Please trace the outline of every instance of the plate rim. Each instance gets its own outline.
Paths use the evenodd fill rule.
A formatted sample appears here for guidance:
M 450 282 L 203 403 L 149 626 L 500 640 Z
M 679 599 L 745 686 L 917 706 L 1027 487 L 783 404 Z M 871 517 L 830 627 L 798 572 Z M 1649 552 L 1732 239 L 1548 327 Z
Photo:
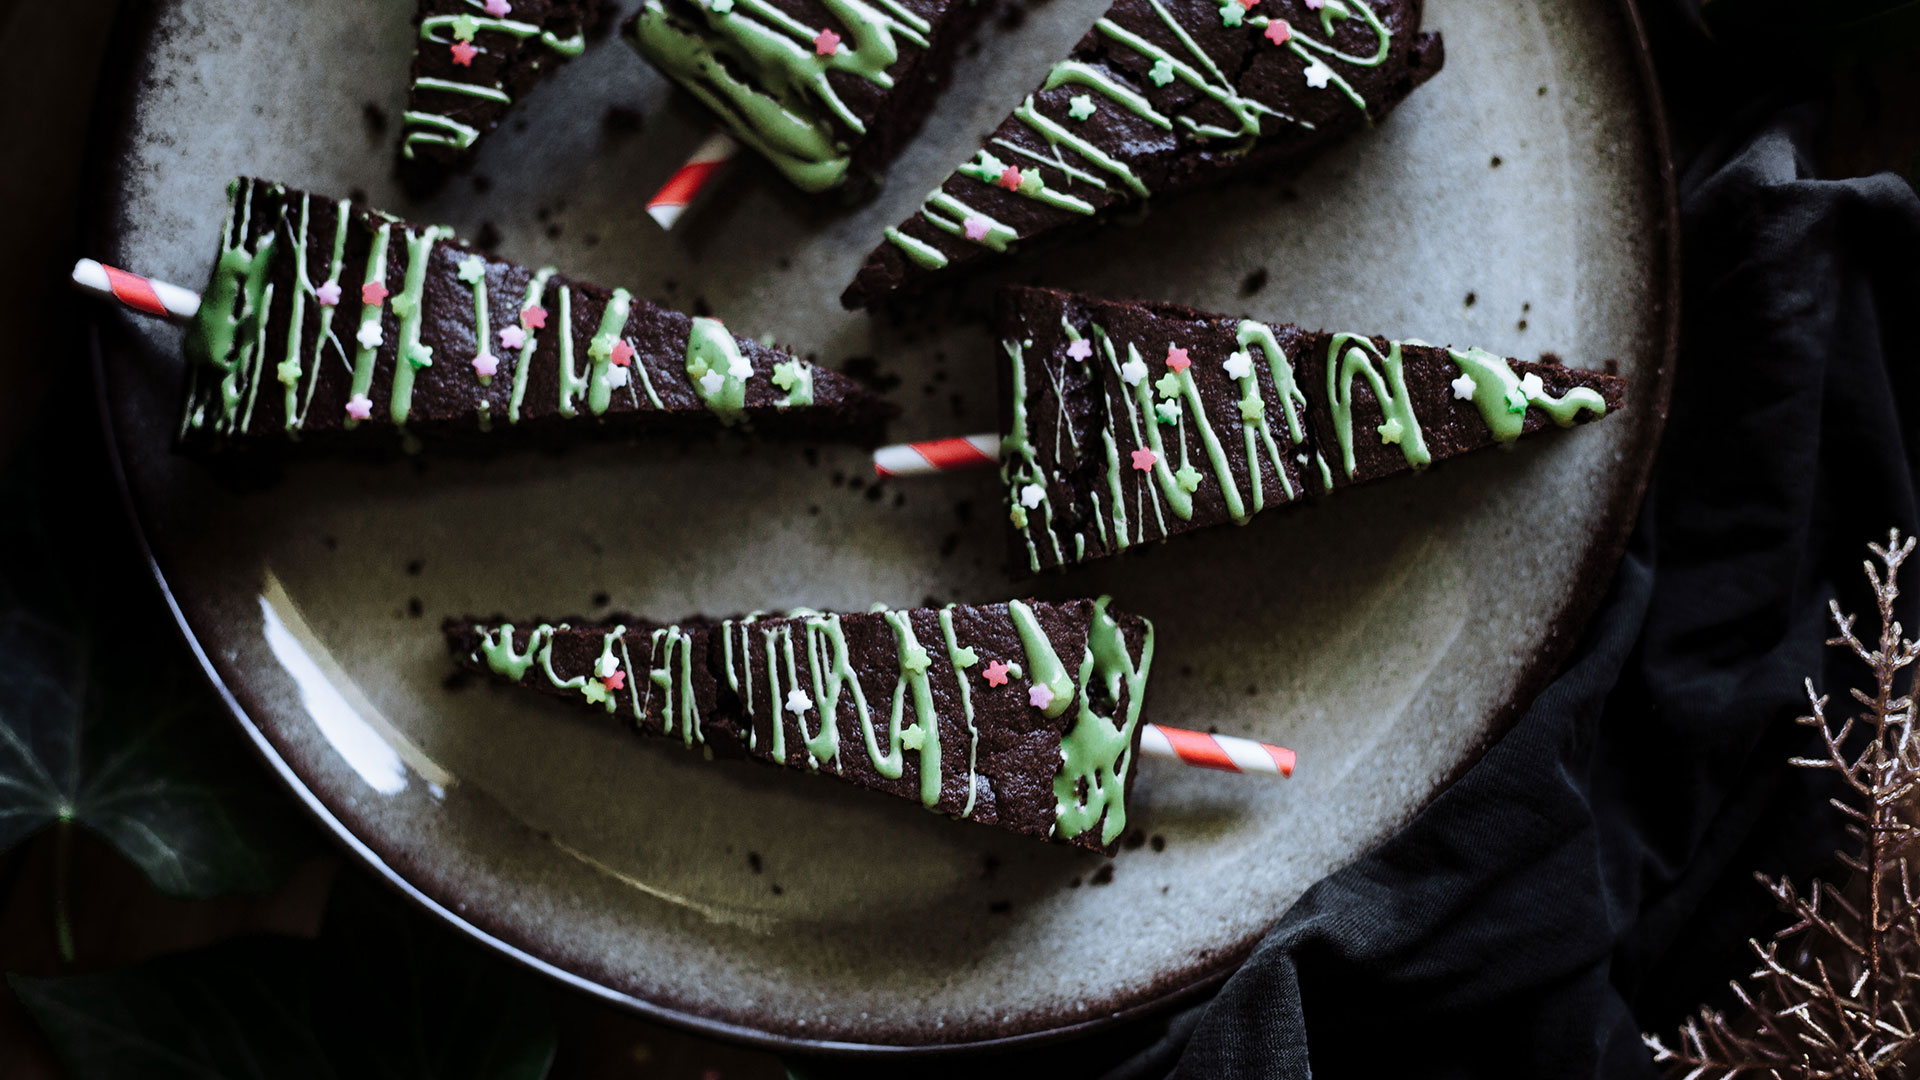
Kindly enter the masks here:
M 1185 968 L 1164 973 L 1152 981 L 1165 987 L 1138 1001 L 1087 1019 L 991 1037 L 942 1042 L 890 1043 L 805 1038 L 765 1030 L 640 998 L 553 963 L 451 909 L 408 880 L 402 871 L 355 833 L 285 759 L 219 672 L 194 630 L 153 550 L 132 489 L 108 399 L 102 319 L 89 320 L 86 338 L 96 411 L 117 493 L 140 555 L 178 635 L 210 688 L 258 756 L 312 819 L 344 852 L 392 890 L 457 933 L 565 987 L 642 1017 L 689 1033 L 766 1050 L 852 1058 L 967 1055 L 1065 1041 L 1168 1010 L 1215 988 L 1235 973 L 1292 906 L 1276 912 L 1260 931 Z M 1512 693 L 1483 726 L 1481 738 L 1385 835 L 1400 831 L 1485 756 L 1560 671 L 1610 588 L 1634 531 L 1666 429 L 1681 336 L 1681 240 L 1678 187 L 1668 119 L 1644 21 L 1635 0 L 1611 0 L 1627 31 L 1653 155 L 1659 190 L 1653 268 L 1662 278 L 1657 360 L 1650 372 L 1652 429 L 1628 467 L 1635 471 L 1609 520 L 1610 533 L 1589 546 L 1573 577 L 1579 583 L 1550 623 L 1549 640 L 1528 659 Z M 130 141 L 128 126 L 162 5 L 123 5 L 110 33 L 85 138 L 82 196 L 77 235 L 84 250 L 99 250 L 96 238 L 119 227 L 108 219 L 110 180 Z

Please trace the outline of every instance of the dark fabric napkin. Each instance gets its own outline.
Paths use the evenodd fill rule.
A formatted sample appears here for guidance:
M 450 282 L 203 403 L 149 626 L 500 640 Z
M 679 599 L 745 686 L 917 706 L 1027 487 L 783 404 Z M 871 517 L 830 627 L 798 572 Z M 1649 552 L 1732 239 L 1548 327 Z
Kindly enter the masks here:
M 1703 999 L 1728 1005 L 1727 979 L 1750 970 L 1746 942 L 1770 925 L 1771 902 L 1751 877 L 1756 870 L 1805 877 L 1826 867 L 1842 838 L 1824 774 L 1788 766 L 1813 735 L 1792 721 L 1805 710 L 1803 678 L 1839 693 L 1861 676 L 1851 660 L 1825 647 L 1828 599 L 1871 615 L 1859 565 L 1890 527 L 1917 530 L 1913 427 L 1920 410 L 1920 197 L 1893 174 L 1842 181 L 1817 180 L 1811 163 L 1819 106 L 1756 109 L 1698 154 L 1682 180 L 1685 332 L 1669 425 L 1648 498 L 1610 593 L 1568 667 L 1488 754 L 1397 837 L 1308 891 L 1213 999 L 1137 1026 L 1006 1058 L 915 1067 L 916 1075 L 1038 1074 L 1140 1078 L 1451 1076 L 1624 1077 L 1656 1074 L 1639 1032 L 1670 1030 Z

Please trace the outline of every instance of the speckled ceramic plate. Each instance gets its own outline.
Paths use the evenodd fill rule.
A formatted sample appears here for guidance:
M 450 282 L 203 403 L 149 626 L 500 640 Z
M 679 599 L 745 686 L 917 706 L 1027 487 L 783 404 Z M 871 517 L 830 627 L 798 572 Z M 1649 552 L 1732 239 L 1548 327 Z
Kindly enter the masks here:
M 1161 629 L 1149 715 L 1171 724 L 1243 733 L 1295 747 L 1303 765 L 1290 783 L 1143 765 L 1132 810 L 1139 830 L 1114 862 L 937 818 L 905 803 L 630 738 L 565 707 L 490 688 L 451 689 L 437 620 L 448 613 L 689 612 L 1007 597 L 998 491 L 985 473 L 873 488 L 863 454 L 843 448 L 600 446 L 571 453 L 384 465 L 304 464 L 267 489 L 237 494 L 168 450 L 181 374 L 178 330 L 103 312 L 102 388 L 132 504 L 188 634 L 267 758 L 361 857 L 469 933 L 553 975 L 657 1017 L 760 1042 L 870 1048 L 978 1043 L 1069 1030 L 1160 1003 L 1225 975 L 1302 891 L 1407 820 L 1493 738 L 1569 647 L 1616 563 L 1662 423 L 1672 351 L 1673 205 L 1664 139 L 1636 21 L 1616 0 L 1430 0 L 1429 26 L 1447 34 L 1447 69 L 1382 124 L 1291 178 L 1168 203 L 1147 220 L 1010 269 L 1024 280 L 1497 350 L 1618 368 L 1634 381 L 1629 411 L 1590 426 L 1044 584 L 1049 594 L 1110 592 Z M 876 203 L 850 215 L 810 218 L 765 169 L 746 164 L 671 238 L 645 220 L 639 203 L 701 135 L 659 78 L 614 40 L 562 71 L 483 150 L 477 172 L 425 206 L 407 206 L 389 177 L 412 5 L 388 0 L 256 4 L 163 0 L 123 29 L 99 144 L 96 254 L 171 281 L 199 283 L 215 247 L 227 177 L 249 171 L 452 224 L 526 263 L 550 262 L 773 334 L 837 364 L 868 356 L 896 379 L 903 438 L 990 427 L 996 365 L 973 298 L 902 320 L 843 314 L 835 299 L 864 252 L 1076 38 L 1106 0 L 1053 0 L 986 37 Z

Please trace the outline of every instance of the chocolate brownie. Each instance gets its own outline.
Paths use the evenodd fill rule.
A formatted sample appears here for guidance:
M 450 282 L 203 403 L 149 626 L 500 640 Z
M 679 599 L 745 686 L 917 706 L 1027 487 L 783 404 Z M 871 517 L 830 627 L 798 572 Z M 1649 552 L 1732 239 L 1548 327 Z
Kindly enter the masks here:
M 1111 854 L 1126 825 L 1126 799 L 1138 758 L 1139 716 L 1152 657 L 1153 631 L 1147 620 L 1111 611 L 1104 599 L 1057 602 L 1031 601 L 841 614 L 807 612 L 720 620 L 698 617 L 667 625 L 641 618 L 615 617 L 590 623 L 449 619 L 443 630 L 463 667 L 614 714 L 640 732 L 800 771 L 830 775 L 858 786 L 911 800 L 942 814 Z
M 588 32 L 610 20 L 614 5 L 604 0 L 419 0 L 416 18 L 417 40 L 400 147 L 402 174 L 415 189 L 429 188 L 448 169 L 468 166 L 479 140 L 492 131 L 517 100 L 584 50 Z
M 1132 546 L 1227 522 L 1243 522 L 1262 509 L 1425 468 L 1432 463 L 1512 440 L 1547 427 L 1597 419 L 1624 406 L 1626 381 L 1615 376 L 1431 345 L 1227 317 L 1162 303 L 1105 301 L 1051 290 L 1009 286 L 996 296 L 995 325 L 1007 363 L 1002 384 L 1002 477 L 1007 486 L 1014 566 L 1035 573 L 1105 557 Z
M 1444 52 L 1438 35 L 1420 33 L 1422 0 L 1117 0 L 1074 49 L 959 168 L 873 250 L 841 299 L 850 310 L 920 290 L 957 268 L 1086 226 L 1155 198 L 1210 183 L 1232 174 L 1266 172 L 1302 158 L 1347 133 L 1371 125 L 1441 67 Z
M 730 426 L 785 437 L 876 442 L 893 409 L 856 381 L 732 332 L 712 318 L 694 317 L 556 273 L 507 263 L 465 244 L 443 227 L 413 225 L 383 213 L 258 180 L 240 179 L 230 186 L 232 204 L 202 307 L 188 334 L 189 384 L 180 437 L 186 446 L 398 446 L 405 437 L 495 445 L 499 440 L 561 442 L 592 433 L 711 433 Z
M 985 0 L 647 0 L 623 30 L 638 52 L 713 112 L 714 118 L 742 144 L 761 154 L 794 185 L 809 194 L 837 188 L 853 199 L 870 194 L 877 176 L 918 129 L 950 77 L 955 54 L 990 6 Z

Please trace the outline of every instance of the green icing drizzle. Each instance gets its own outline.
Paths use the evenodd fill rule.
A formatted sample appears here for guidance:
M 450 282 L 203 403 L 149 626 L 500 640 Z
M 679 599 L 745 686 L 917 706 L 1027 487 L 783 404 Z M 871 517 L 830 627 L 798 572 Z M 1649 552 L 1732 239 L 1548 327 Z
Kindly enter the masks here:
M 871 723 L 862 726 L 868 750 L 878 772 L 889 778 L 898 778 L 903 771 L 904 749 L 915 749 L 919 755 L 921 802 L 931 809 L 939 800 L 942 786 L 941 755 L 937 714 L 935 710 L 928 673 L 931 658 L 919 643 L 911 625 L 909 612 L 882 612 L 895 634 L 900 673 L 893 696 L 889 727 L 889 748 L 885 756 L 879 753 Z M 916 723 L 903 728 L 905 698 L 911 692 Z
M 462 33 L 461 26 L 469 27 L 477 34 L 496 34 L 517 40 L 536 38 L 556 55 L 565 59 L 580 55 L 585 46 L 584 33 L 563 38 L 534 24 L 510 19 L 463 14 L 429 16 L 421 21 L 420 39 L 440 45 L 450 45 Z M 479 129 L 442 114 L 411 108 L 403 113 L 404 132 L 401 151 L 404 159 L 413 160 L 417 146 L 425 144 L 444 146 L 459 152 L 470 148 L 481 135 Z M 513 101 L 503 86 L 421 75 L 413 80 L 412 92 L 441 92 L 476 98 L 504 106 Z M 537 68 L 541 62 L 535 59 L 530 66 Z
M 684 746 L 691 748 L 696 740 L 704 744 L 703 722 L 692 676 L 692 635 L 676 626 L 653 630 L 651 637 L 651 655 L 659 660 L 660 666 L 649 671 L 645 698 L 637 713 L 643 717 L 650 705 L 653 688 L 658 686 L 662 692 L 662 734 L 671 736 L 679 726 Z
M 525 338 L 516 361 L 509 405 L 508 418 L 510 423 L 518 423 L 528 381 L 530 362 L 537 346 L 536 331 L 525 328 Z M 546 267 L 537 271 L 529 285 L 527 295 L 520 309 L 541 305 L 548 282 L 555 272 L 554 268 Z M 571 338 L 571 327 L 562 324 L 563 338 Z
M 1122 631 L 1107 611 L 1109 597 L 1097 600 L 1086 650 L 1079 671 L 1079 710 L 1074 724 L 1061 742 L 1062 766 L 1054 781 L 1056 832 L 1071 840 L 1103 822 L 1101 844 L 1111 844 L 1126 830 L 1125 791 L 1139 716 L 1154 648 L 1153 626 L 1148 622 L 1138 663 L 1130 657 Z M 1101 714 L 1098 703 L 1117 706 L 1123 688 L 1127 698 L 1124 718 Z
M 631 26 L 632 44 L 648 59 L 716 112 L 724 126 L 767 158 L 798 187 L 811 192 L 834 187 L 844 179 L 850 158 L 836 134 L 835 123 L 858 136 L 866 127 L 827 77 L 834 71 L 854 75 L 885 90 L 894 86 L 888 70 L 900 57 L 896 36 L 925 49 L 931 24 L 892 0 L 881 0 L 878 8 L 858 0 L 821 0 L 824 8 L 849 38 L 824 57 L 813 42 L 820 29 L 808 26 L 766 0 L 697 4 L 705 28 L 697 28 L 668 13 L 659 0 L 648 0 Z
M 1026 668 L 1033 683 L 1046 686 L 1054 695 L 1042 711 L 1049 718 L 1059 717 L 1070 707 L 1075 695 L 1075 684 L 1069 677 L 1050 640 L 1039 625 L 1029 605 L 1016 600 L 1007 605 L 1026 658 Z
M 1352 424 L 1352 395 L 1355 376 L 1366 378 L 1386 421 L 1377 430 L 1383 443 L 1398 444 L 1406 461 L 1415 468 L 1424 468 L 1431 460 L 1404 381 L 1401 343 L 1394 342 L 1383 359 L 1369 338 L 1353 333 L 1333 334 L 1328 352 L 1326 388 L 1328 402 L 1347 475 L 1352 478 L 1356 469 Z
M 1301 417 L 1307 405 L 1306 397 L 1295 381 L 1293 365 L 1278 343 L 1270 326 L 1251 320 L 1244 320 L 1238 326 L 1237 341 L 1243 350 L 1259 349 L 1265 359 L 1279 399 L 1285 410 L 1289 437 L 1293 446 L 1298 447 L 1305 443 L 1305 434 Z M 1263 407 L 1257 420 L 1243 421 L 1253 487 L 1253 510 L 1263 509 L 1259 470 L 1253 467 L 1256 436 L 1268 453 L 1288 500 L 1295 498 L 1296 493 L 1282 454 L 1272 436 L 1269 419 Z M 1251 371 L 1239 381 L 1243 402 L 1260 399 L 1257 379 Z
M 967 797 L 960 816 L 964 818 L 971 815 L 977 796 L 977 754 L 979 737 L 966 669 L 978 665 L 978 657 L 974 649 L 959 646 L 953 622 L 954 605 L 948 605 L 939 612 L 938 619 L 947 648 L 949 661 L 954 669 L 962 703 L 964 720 L 969 733 Z
M 575 367 L 573 326 L 571 316 L 571 286 L 561 285 L 558 296 L 558 315 L 560 332 L 558 338 L 559 361 L 557 374 L 558 410 L 563 417 L 574 417 L 577 412 L 575 403 L 585 390 L 587 381 Z
M 394 311 L 400 318 L 398 344 L 390 403 L 390 417 L 396 425 L 404 425 L 410 414 L 413 387 L 417 371 L 432 365 L 432 349 L 421 342 L 425 280 L 434 244 L 452 233 L 447 229 L 435 226 L 426 228 L 408 241 L 408 260 L 402 292 L 391 300 Z
M 798 406 L 806 406 L 814 403 L 813 365 L 807 361 L 795 359 L 776 363 L 771 380 L 776 386 L 786 391 L 785 395 L 775 403 L 777 408 L 783 409 Z
M 1029 550 L 1030 566 L 1037 573 L 1040 568 L 1038 548 L 1033 538 L 1035 526 L 1022 502 L 1022 492 L 1032 484 L 1050 490 L 1052 479 L 1039 463 L 1037 451 L 1030 437 L 1024 352 L 1023 344 L 1016 341 L 1002 342 L 1011 366 L 1009 384 L 1012 401 L 1010 431 L 1001 441 L 1001 479 L 1007 489 L 1009 510 L 1021 519 L 1015 525 L 1021 529 Z M 1062 554 L 1059 540 L 1053 528 L 1051 500 L 1043 498 L 1040 507 L 1044 514 L 1038 526 L 1051 542 L 1057 560 Z
M 611 403 L 612 384 L 609 377 L 612 351 L 624 332 L 631 309 L 631 296 L 625 289 L 616 289 L 610 298 L 595 336 L 590 344 L 589 351 L 592 361 L 587 391 L 589 410 L 596 416 L 604 414 Z M 637 353 L 630 361 L 630 367 L 644 367 Z
M 387 254 L 392 223 L 383 222 L 375 231 L 369 252 L 364 283 L 384 283 L 387 264 Z M 350 397 L 368 396 L 372 385 L 375 361 L 380 347 L 378 343 L 372 346 L 362 344 L 356 355 L 350 387 Z M 362 301 L 360 327 L 380 327 L 383 316 L 382 305 L 368 304 Z M 349 429 L 356 427 L 360 421 L 348 416 L 343 425 Z
M 1473 381 L 1472 400 L 1491 434 L 1499 443 L 1510 443 L 1522 434 L 1528 406 L 1540 408 L 1561 427 L 1571 426 L 1581 411 L 1590 411 L 1597 417 L 1606 415 L 1607 407 L 1603 397 L 1591 388 L 1575 387 L 1557 399 L 1543 389 L 1537 393 L 1530 393 L 1521 377 L 1517 376 L 1504 358 L 1476 347 L 1464 352 L 1447 348 L 1447 353 L 1462 373 Z
M 513 645 L 514 625 L 505 623 L 496 631 L 479 625 L 474 628 L 481 636 L 480 651 L 493 673 L 518 681 L 523 678 L 544 643 L 550 642 L 555 628 L 544 624 L 535 628 L 530 634 L 525 653 L 515 653 Z
M 733 373 L 736 363 L 747 364 L 734 337 L 719 321 L 704 317 L 694 317 L 691 322 L 685 368 L 696 394 L 724 425 L 731 426 L 745 419 L 745 378 Z M 721 377 L 718 387 L 711 389 L 701 380 L 711 372 Z
M 246 239 L 252 227 L 253 185 L 235 181 L 227 190 L 233 205 L 223 226 L 222 247 L 198 313 L 186 341 L 187 353 L 196 366 L 209 366 L 219 373 L 219 413 L 210 419 L 216 431 L 227 433 L 235 430 L 242 395 L 241 380 L 257 365 L 272 291 L 266 279 L 278 234 L 269 230 L 249 251 Z M 182 429 L 202 427 L 209 421 L 202 406 L 189 409 Z
M 285 413 L 287 430 L 292 433 L 303 426 L 320 378 L 320 368 L 326 347 L 330 342 L 345 362 L 344 348 L 331 331 L 337 305 L 321 305 L 318 315 L 318 325 L 310 360 L 306 391 L 295 408 L 295 397 L 302 372 L 300 353 L 304 330 L 304 297 L 316 294 L 317 290 L 305 273 L 305 251 L 308 241 L 308 196 L 303 196 L 301 234 L 299 238 L 300 258 L 295 293 L 295 305 L 289 333 L 287 354 L 279 369 L 280 380 L 287 386 Z M 344 253 L 351 216 L 349 200 L 339 200 L 336 206 L 336 227 L 326 275 L 322 282 L 337 285 L 344 265 Z
M 490 353 L 492 339 L 488 301 L 488 284 L 486 260 L 478 255 L 470 255 L 461 268 L 460 275 L 463 279 L 469 278 L 474 303 L 476 355 Z M 491 384 L 491 376 L 477 374 L 477 381 L 483 387 Z M 483 398 L 481 402 L 484 417 L 486 402 Z

